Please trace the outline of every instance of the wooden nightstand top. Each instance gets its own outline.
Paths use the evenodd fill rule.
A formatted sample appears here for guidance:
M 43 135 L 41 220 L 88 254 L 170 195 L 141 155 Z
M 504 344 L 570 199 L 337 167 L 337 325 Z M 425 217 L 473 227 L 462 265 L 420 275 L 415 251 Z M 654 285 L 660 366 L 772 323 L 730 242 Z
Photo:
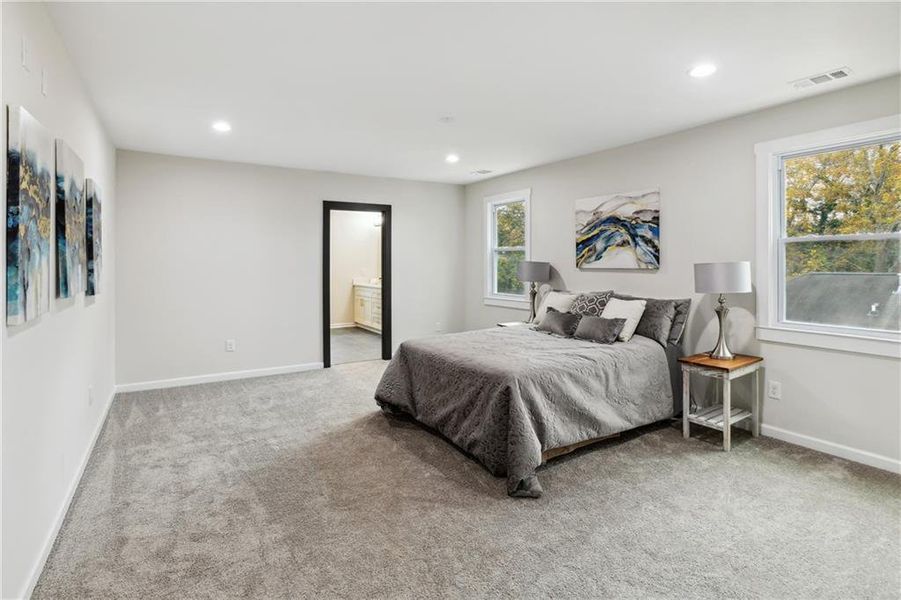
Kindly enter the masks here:
M 690 365 L 726 371 L 732 371 L 763 361 L 762 357 L 747 355 L 735 355 L 734 359 L 728 360 L 711 358 L 705 353 L 679 358 L 679 362 Z

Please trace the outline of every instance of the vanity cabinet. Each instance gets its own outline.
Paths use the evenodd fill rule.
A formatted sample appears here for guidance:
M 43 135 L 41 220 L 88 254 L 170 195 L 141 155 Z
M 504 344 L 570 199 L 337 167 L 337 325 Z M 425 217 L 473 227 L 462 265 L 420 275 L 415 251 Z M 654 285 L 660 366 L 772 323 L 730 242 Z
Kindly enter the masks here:
M 354 285 L 354 322 L 358 326 L 381 334 L 382 324 L 382 307 L 381 288 L 373 286 Z

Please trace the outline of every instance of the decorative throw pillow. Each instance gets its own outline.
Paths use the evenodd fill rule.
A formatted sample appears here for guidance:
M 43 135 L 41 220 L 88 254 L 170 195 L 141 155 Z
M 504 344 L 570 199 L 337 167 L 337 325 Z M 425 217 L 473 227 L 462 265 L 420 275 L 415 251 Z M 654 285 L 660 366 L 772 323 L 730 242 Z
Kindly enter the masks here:
M 576 330 L 582 317 L 568 312 L 560 312 L 549 306 L 545 315 L 537 328 L 538 331 L 543 331 L 566 337 L 573 337 Z
M 574 335 L 575 338 L 605 344 L 611 344 L 616 341 L 626 322 L 623 318 L 608 319 L 594 316 L 582 316 Z
M 675 307 L 675 314 L 672 327 L 668 338 L 668 342 L 674 344 L 678 344 L 682 338 L 690 308 L 691 303 L 691 299 L 674 299 Z
M 591 292 L 580 294 L 575 300 L 570 308 L 570 312 L 584 316 L 600 317 L 607 302 L 613 293 L 612 290 L 597 292 Z
M 550 291 L 543 299 L 536 313 L 536 316 L 533 322 L 536 324 L 540 324 L 546 313 L 549 308 L 553 308 L 560 312 L 568 312 L 570 309 L 577 295 L 564 292 Z
M 690 305 L 690 299 L 664 299 L 644 298 L 614 293 L 614 297 L 626 300 L 637 300 L 642 299 L 647 302 L 645 311 L 635 333 L 657 341 L 666 348 L 667 343 L 677 343 L 681 338 Z
M 624 326 L 618 337 L 620 340 L 625 342 L 630 340 L 634 334 L 645 308 L 646 300 L 624 300 L 614 297 L 607 302 L 601 317 L 609 319 L 620 318 L 626 319 Z

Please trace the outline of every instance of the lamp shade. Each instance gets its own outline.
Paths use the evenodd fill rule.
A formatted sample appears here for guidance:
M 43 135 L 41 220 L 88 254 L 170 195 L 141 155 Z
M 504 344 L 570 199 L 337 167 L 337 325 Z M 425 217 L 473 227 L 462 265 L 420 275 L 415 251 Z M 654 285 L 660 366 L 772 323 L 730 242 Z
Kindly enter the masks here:
M 527 261 L 523 261 L 518 264 L 517 275 L 520 281 L 537 282 L 545 282 L 550 280 L 550 263 L 545 262 Z
M 750 262 L 746 261 L 738 262 L 702 263 L 694 264 L 694 271 L 695 291 L 699 293 L 748 293 L 752 291 Z

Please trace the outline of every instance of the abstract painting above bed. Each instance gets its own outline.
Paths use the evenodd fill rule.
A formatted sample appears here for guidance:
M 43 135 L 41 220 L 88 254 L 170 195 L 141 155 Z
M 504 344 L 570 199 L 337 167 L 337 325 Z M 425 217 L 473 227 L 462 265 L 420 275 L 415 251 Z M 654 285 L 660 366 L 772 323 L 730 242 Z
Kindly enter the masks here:
M 640 191 L 613 194 L 577 200 L 575 204 L 575 235 L 576 268 L 591 269 L 659 269 L 660 259 L 659 235 L 660 197 L 658 188 Z

